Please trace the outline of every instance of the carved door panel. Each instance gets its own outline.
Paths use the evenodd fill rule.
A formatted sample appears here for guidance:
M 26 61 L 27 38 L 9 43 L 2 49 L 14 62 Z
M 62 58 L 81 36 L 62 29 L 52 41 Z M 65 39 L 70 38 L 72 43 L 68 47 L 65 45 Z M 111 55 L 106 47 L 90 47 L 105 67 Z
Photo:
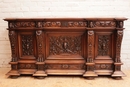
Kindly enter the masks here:
M 63 58 L 61 57 L 68 58 L 66 57 L 73 58 L 71 57 L 76 58 L 80 58 L 84 56 L 83 53 L 84 49 L 83 51 L 84 47 L 83 48 L 84 44 L 83 46 L 84 42 L 83 44 L 84 41 L 83 36 L 84 36 L 83 32 L 76 32 L 78 33 L 74 32 L 57 32 L 53 33 L 49 32 L 46 34 L 46 46 L 47 44 L 46 49 L 46 57 L 49 58 L 52 56 L 54 57 L 54 56 L 58 58 Z
M 36 49 L 35 46 L 36 48 L 35 44 L 36 45 L 35 41 L 36 43 L 35 38 L 35 33 L 33 32 L 20 32 L 18 33 L 19 47 L 19 58 L 22 59 L 35 59 L 36 57 L 35 58 L 36 54 Z
M 113 33 L 111 32 L 96 32 L 95 39 L 96 39 L 95 42 L 96 40 L 95 45 L 95 58 L 98 59 L 108 59 L 113 58 L 113 53 L 112 55 L 113 51 L 113 41 L 114 37 L 113 39 Z

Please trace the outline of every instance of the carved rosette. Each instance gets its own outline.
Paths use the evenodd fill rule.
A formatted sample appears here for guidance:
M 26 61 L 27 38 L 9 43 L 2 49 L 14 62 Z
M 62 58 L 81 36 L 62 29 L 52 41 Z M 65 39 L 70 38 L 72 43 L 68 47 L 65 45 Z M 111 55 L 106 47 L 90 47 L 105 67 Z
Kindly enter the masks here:
M 38 58 L 37 61 L 39 62 L 43 62 L 44 61 L 43 54 L 43 39 L 44 39 L 42 34 L 42 30 L 37 30 L 36 33 L 37 45 L 38 54 Z
M 9 31 L 9 37 L 11 46 L 12 56 L 12 62 L 16 62 L 17 60 L 17 53 L 16 55 L 17 51 L 16 49 L 17 41 L 17 35 L 15 31 Z
M 110 41 L 109 43 L 110 39 L 110 36 L 108 35 L 99 35 L 98 40 L 98 55 L 100 56 L 104 56 L 109 55 L 109 45 Z
M 118 30 L 117 32 L 117 36 L 116 47 L 116 57 L 115 62 L 121 63 L 119 62 L 121 62 L 120 57 L 121 44 L 123 35 L 123 31 L 122 30 Z
M 49 37 L 50 41 L 49 44 L 50 42 L 50 55 L 59 55 L 64 53 L 71 54 L 80 54 L 81 52 L 81 36 L 51 36 Z
M 22 40 L 22 51 L 23 55 L 22 53 L 23 56 L 29 55 L 33 55 L 33 36 L 31 35 L 23 35 L 21 36 Z

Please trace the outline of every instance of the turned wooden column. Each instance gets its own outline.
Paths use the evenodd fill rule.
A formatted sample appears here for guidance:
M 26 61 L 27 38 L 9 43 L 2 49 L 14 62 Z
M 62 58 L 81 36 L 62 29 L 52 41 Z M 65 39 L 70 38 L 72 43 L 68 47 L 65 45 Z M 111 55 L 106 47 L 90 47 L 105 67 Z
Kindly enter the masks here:
M 88 42 L 87 49 L 88 53 L 86 54 L 88 54 L 86 64 L 87 69 L 86 70 L 85 74 L 82 76 L 87 77 L 89 78 L 87 79 L 93 79 L 93 77 L 98 76 L 94 71 L 94 64 L 95 66 L 94 59 L 94 31 L 93 30 L 89 30 L 87 36 L 87 41 L 88 39 L 87 44 Z
M 44 54 L 45 56 L 44 52 L 45 54 L 44 50 L 45 48 L 44 43 L 46 43 L 42 41 L 45 40 L 43 36 L 43 34 L 42 30 L 37 30 L 36 32 L 36 36 L 37 50 L 37 55 L 38 53 L 36 65 L 37 65 L 37 71 L 32 75 L 35 76 L 39 76 L 37 77 L 42 78 L 46 76 L 47 76 L 47 75 L 44 70 L 45 64 L 44 60 L 45 62 Z
M 18 45 L 17 40 L 17 33 L 13 30 L 11 31 L 9 31 L 9 37 L 11 48 L 12 56 L 11 54 L 12 57 L 11 62 L 8 63 L 11 64 L 11 70 L 6 74 L 11 76 L 13 77 L 16 77 L 20 75 L 18 71 L 18 64 L 17 66 L 18 62 L 18 56 L 17 51 L 18 53 L 17 43 Z

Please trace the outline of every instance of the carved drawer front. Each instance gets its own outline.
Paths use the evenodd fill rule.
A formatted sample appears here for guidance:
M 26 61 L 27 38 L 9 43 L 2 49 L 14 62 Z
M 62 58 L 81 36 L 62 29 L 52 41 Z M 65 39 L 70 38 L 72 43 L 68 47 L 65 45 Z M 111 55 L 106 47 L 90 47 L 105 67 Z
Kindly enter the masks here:
M 96 64 L 95 66 L 95 70 L 113 70 L 113 65 L 112 64 L 108 64 L 105 63 L 101 64 Z
M 45 65 L 46 69 L 60 69 L 64 70 L 65 69 L 70 70 L 68 69 L 75 70 L 81 70 L 85 69 L 85 64 L 49 64 Z
M 46 63 L 45 68 L 48 69 L 53 69 L 66 70 L 64 69 L 69 70 L 69 69 L 74 70 L 81 70 L 85 69 L 86 65 L 85 67 L 85 60 L 81 59 L 77 60 L 79 59 L 75 60 L 68 60 L 70 59 L 66 60 L 64 60 L 58 59 L 60 60 L 52 59 L 48 59 L 50 60 L 46 60 L 45 63 Z
M 18 64 L 19 69 L 36 69 L 36 64 L 32 63 L 22 63 Z
M 36 53 L 36 51 L 35 46 L 36 48 L 35 44 L 36 45 L 35 41 L 36 43 L 34 33 L 32 32 L 21 32 L 18 34 L 19 38 L 19 44 L 20 44 L 19 48 L 19 52 L 20 56 L 19 54 L 21 60 L 22 59 L 35 59 Z
M 95 34 L 96 38 L 95 43 L 95 58 L 98 59 L 106 59 L 113 58 L 112 49 L 113 51 L 112 47 L 113 49 L 113 33 L 111 32 L 103 33 L 105 32 L 101 33 L 103 32 L 96 32 L 96 36 Z

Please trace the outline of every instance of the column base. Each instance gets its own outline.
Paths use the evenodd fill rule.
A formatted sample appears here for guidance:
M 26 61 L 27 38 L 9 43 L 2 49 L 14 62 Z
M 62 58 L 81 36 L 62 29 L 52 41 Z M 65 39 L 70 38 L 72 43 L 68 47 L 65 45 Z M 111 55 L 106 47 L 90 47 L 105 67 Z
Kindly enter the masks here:
M 48 75 L 44 72 L 46 71 L 37 71 L 32 75 L 35 76 L 43 76 L 44 77 Z
M 114 71 L 114 73 L 110 76 L 114 77 L 118 77 L 127 76 L 121 71 Z

